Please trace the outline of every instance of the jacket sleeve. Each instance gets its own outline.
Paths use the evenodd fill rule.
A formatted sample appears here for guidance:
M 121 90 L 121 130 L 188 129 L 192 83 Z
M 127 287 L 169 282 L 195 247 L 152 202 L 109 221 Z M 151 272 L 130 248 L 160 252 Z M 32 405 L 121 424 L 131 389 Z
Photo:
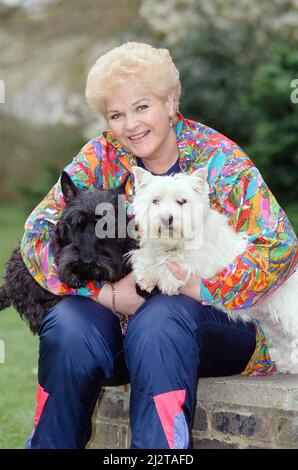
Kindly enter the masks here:
M 51 249 L 50 242 L 54 232 L 56 223 L 60 218 L 65 205 L 59 177 L 58 182 L 54 185 L 50 191 L 30 215 L 25 223 L 25 231 L 21 243 L 21 253 L 24 261 L 28 269 L 36 281 L 45 289 L 57 295 L 82 295 L 91 298 L 96 301 L 101 288 L 104 282 L 90 282 L 84 287 L 76 289 L 69 287 L 59 279 L 58 272 Z M 98 188 L 102 185 L 102 181 L 100 167 L 102 152 L 104 148 L 98 139 L 85 145 L 75 158 L 65 169 L 72 178 L 75 184 L 81 188 Z
M 226 214 L 237 231 L 245 231 L 249 236 L 249 243 L 245 252 L 237 257 L 232 264 L 209 279 L 201 279 L 200 292 L 200 300 L 204 303 L 222 303 L 228 310 L 250 308 L 264 296 L 272 291 L 293 272 L 297 264 L 298 250 L 296 235 L 286 215 L 267 186 L 258 170 L 248 158 L 243 157 L 244 153 L 239 148 L 230 157 L 222 168 L 215 185 L 214 196 L 219 202 L 220 210 Z

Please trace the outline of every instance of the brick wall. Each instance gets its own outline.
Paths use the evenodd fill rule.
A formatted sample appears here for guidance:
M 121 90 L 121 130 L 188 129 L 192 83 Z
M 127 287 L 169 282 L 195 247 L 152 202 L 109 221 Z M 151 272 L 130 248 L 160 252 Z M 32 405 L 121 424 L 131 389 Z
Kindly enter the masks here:
M 197 396 L 197 403 L 192 432 L 192 448 L 246 448 L 250 449 L 265 448 L 277 448 L 298 449 L 298 376 L 276 374 L 270 377 L 247 377 L 237 376 L 217 378 L 200 379 Z M 123 387 L 109 387 L 102 390 L 93 418 L 93 433 L 88 447 L 93 448 L 124 449 L 129 447 L 130 438 L 129 419 L 129 387 L 126 392 Z

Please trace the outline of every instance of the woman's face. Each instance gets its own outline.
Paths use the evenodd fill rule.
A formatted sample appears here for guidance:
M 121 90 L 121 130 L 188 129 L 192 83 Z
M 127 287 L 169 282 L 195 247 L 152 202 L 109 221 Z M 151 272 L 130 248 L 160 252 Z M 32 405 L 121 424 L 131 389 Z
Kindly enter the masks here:
M 173 141 L 176 140 L 174 129 L 170 125 L 170 116 L 173 115 L 172 100 L 169 98 L 165 103 L 152 94 L 140 90 L 135 87 L 124 86 L 120 90 L 113 94 L 105 101 L 107 122 L 112 133 L 122 146 L 130 152 L 138 157 L 150 160 L 155 159 L 169 158 L 168 152 L 173 150 Z

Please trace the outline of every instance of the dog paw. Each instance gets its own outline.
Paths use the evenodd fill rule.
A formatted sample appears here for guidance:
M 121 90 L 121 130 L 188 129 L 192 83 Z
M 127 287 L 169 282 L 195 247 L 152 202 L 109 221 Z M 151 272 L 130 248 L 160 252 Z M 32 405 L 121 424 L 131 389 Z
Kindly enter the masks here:
M 179 295 L 180 293 L 180 285 L 178 288 L 174 286 L 160 286 L 160 290 L 163 294 L 171 296 L 175 295 Z
M 134 278 L 137 286 L 138 285 L 140 289 L 141 290 L 150 293 L 153 291 L 156 286 L 156 282 L 154 280 L 150 279 L 138 278 L 138 277 L 134 275 Z
M 171 296 L 180 294 L 180 289 L 184 284 L 185 283 L 175 278 L 171 275 L 166 275 L 168 276 L 161 277 L 158 286 L 160 290 L 163 294 Z

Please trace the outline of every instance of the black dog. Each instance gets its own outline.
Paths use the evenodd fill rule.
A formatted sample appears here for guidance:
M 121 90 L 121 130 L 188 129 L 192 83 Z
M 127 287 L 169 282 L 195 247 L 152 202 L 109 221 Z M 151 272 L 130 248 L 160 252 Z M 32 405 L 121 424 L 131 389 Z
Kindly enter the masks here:
M 116 282 L 131 271 L 130 266 L 125 262 L 124 255 L 137 246 L 136 239 L 128 236 L 126 228 L 129 221 L 125 209 L 125 186 L 127 178 L 117 188 L 105 191 L 93 190 L 82 190 L 75 186 L 68 174 L 64 171 L 61 176 L 61 187 L 66 205 L 56 226 L 54 235 L 51 241 L 51 247 L 58 270 L 60 279 L 70 287 L 77 288 L 85 285 L 91 281 L 99 281 Z M 6 264 L 5 283 L 0 289 L 0 310 L 13 305 L 20 315 L 28 324 L 34 335 L 39 331 L 43 318 L 48 309 L 54 306 L 63 297 L 55 295 L 41 287 L 30 274 L 23 260 L 18 246 L 13 252 L 11 257 Z M 121 210 L 125 215 L 121 222 L 126 224 L 119 237 L 118 216 Z M 112 238 L 106 235 L 107 221 L 111 221 L 115 231 Z M 103 235 L 99 234 L 100 228 Z

